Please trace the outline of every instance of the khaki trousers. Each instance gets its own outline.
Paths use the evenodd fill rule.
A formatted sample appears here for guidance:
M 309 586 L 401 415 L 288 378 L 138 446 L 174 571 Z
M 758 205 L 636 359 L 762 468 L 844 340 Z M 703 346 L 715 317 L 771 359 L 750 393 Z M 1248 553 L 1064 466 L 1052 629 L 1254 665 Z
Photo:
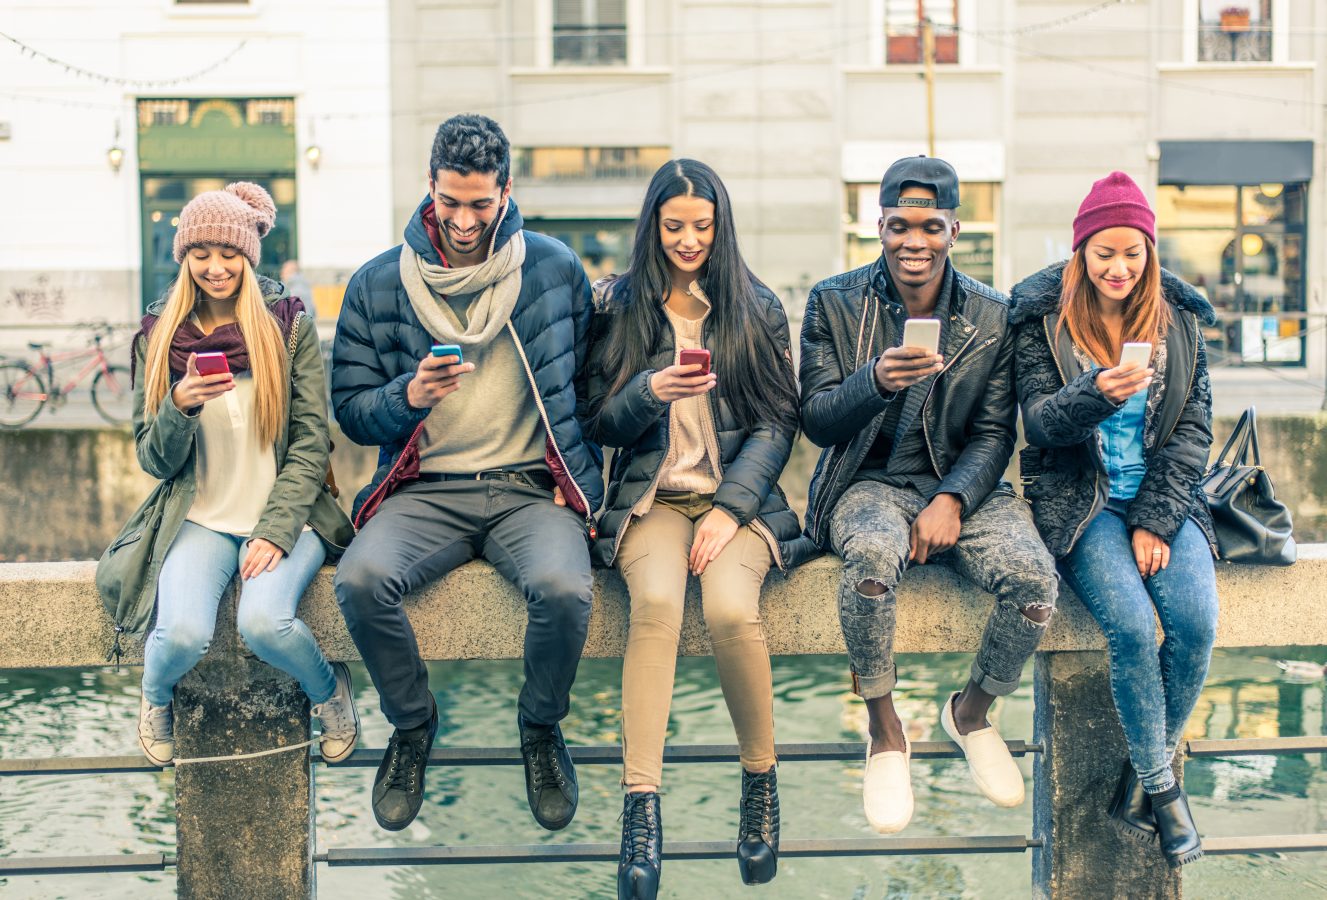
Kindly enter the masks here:
M 623 671 L 623 707 L 624 785 L 661 784 L 663 751 L 670 709 L 688 574 L 688 558 L 695 533 L 711 507 L 711 495 L 660 491 L 648 513 L 631 522 L 620 547 L 617 564 L 630 592 L 629 632 Z M 766 772 L 775 762 L 771 669 L 759 612 L 760 589 L 772 562 L 767 542 L 749 527 L 742 527 L 700 577 L 703 613 L 725 701 L 737 735 L 741 764 L 750 772 Z

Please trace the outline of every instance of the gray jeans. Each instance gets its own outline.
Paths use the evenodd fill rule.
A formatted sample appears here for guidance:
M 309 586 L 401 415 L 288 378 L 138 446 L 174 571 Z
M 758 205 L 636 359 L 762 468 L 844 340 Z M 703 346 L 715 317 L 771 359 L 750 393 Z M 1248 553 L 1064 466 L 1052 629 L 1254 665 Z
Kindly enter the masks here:
M 998 491 L 964 517 L 957 545 L 933 558 L 997 597 L 970 674 L 974 682 L 986 693 L 998 696 L 1014 692 L 1025 664 L 1036 648 L 1047 626 L 1022 614 L 1024 609 L 1053 608 L 1059 591 L 1055 563 L 1039 537 L 1026 502 Z M 854 690 L 867 700 L 891 693 L 898 679 L 892 654 L 896 620 L 895 587 L 907 562 L 911 524 L 929 503 L 914 487 L 901 488 L 863 480 L 848 487 L 831 514 L 830 535 L 833 550 L 844 560 L 839 596 L 840 620 L 854 675 Z M 874 581 L 885 591 L 873 597 L 858 589 Z

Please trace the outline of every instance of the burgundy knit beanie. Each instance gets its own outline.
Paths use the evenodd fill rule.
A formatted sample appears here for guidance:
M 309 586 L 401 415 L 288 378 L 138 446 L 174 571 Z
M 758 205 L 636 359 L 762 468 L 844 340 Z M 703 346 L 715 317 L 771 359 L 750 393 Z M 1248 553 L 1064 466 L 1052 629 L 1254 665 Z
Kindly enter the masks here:
M 1094 183 L 1091 190 L 1081 204 L 1073 223 L 1073 250 L 1077 250 L 1091 235 L 1111 227 L 1131 227 L 1142 230 L 1155 245 L 1155 215 L 1141 189 L 1126 173 L 1116 171 Z
M 259 185 L 247 182 L 234 182 L 222 190 L 204 192 L 192 199 L 181 212 L 173 246 L 174 260 L 181 264 L 188 249 L 197 245 L 211 244 L 232 247 L 244 255 L 255 269 L 259 264 L 261 239 L 269 232 L 275 222 L 276 208 L 271 195 Z

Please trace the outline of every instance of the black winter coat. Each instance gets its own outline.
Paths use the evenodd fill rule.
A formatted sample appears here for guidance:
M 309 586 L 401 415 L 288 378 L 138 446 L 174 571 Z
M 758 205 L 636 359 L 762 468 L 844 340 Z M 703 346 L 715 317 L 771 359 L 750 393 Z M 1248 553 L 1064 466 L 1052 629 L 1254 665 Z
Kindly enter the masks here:
M 400 244 L 363 265 L 350 279 L 338 321 L 333 349 L 332 396 L 338 425 L 354 443 L 380 447 L 378 471 L 357 497 L 352 518 L 391 469 L 418 425 L 428 416 L 429 409 L 413 409 L 406 400 L 406 387 L 434 342 L 412 308 L 399 274 Z M 585 411 L 588 336 L 592 310 L 590 286 L 578 257 L 561 242 L 537 233 L 525 232 L 526 254 L 521 270 L 522 286 L 509 321 L 549 438 L 592 515 L 603 499 L 602 452 L 582 435 L 581 416 Z M 432 199 L 426 196 L 405 227 L 405 239 L 419 256 L 436 266 L 443 263 L 427 234 L 421 216 Z M 522 229 L 523 219 L 512 199 L 499 226 L 495 250 Z
M 822 281 L 812 289 L 803 319 L 800 369 L 802 424 L 809 439 L 824 448 L 811 481 L 806 533 L 822 548 L 828 548 L 830 513 L 850 483 L 877 436 L 886 408 L 896 395 L 882 395 L 874 379 L 874 364 L 886 348 L 880 321 L 886 301 L 888 273 L 881 258 L 871 264 Z M 925 441 L 934 467 L 941 480 L 940 491 L 959 495 L 965 514 L 979 506 L 998 485 L 1014 449 L 1016 412 L 1012 381 L 1013 338 L 1008 325 L 1008 302 L 1003 294 L 955 270 L 956 288 L 941 350 L 946 362 L 921 407 Z
M 651 356 L 648 369 L 636 375 L 616 395 L 607 396 L 615 375 L 604 371 L 602 364 L 606 337 L 614 317 L 622 311 L 626 291 L 615 290 L 621 279 L 596 285 L 590 375 L 591 439 L 614 449 L 605 506 L 600 517 L 594 560 L 604 566 L 612 565 L 634 507 L 656 481 L 669 448 L 669 405 L 657 399 L 648 385 L 651 374 L 674 363 L 675 345 L 672 328 L 662 328 L 660 344 Z M 722 469 L 713 504 L 731 514 L 739 525 L 749 525 L 773 538 L 778 547 L 775 563 L 784 572 L 817 554 L 816 548 L 802 536 L 800 525 L 777 481 L 789 458 L 796 433 L 792 428 L 771 424 L 747 432 L 732 414 L 721 382 L 708 396 L 715 425 Z M 789 348 L 789 333 L 786 315 L 778 298 L 762 285 L 756 289 L 764 317 L 782 347 Z M 714 352 L 707 334 L 704 345 Z
M 1097 427 L 1121 407 L 1104 396 L 1096 385 L 1095 370 L 1081 365 L 1066 328 L 1057 333 L 1063 264 L 1058 262 L 1014 286 L 1011 319 L 1016 332 L 1016 382 L 1028 446 L 1020 455 L 1021 480 L 1039 530 L 1051 553 L 1058 558 L 1068 554 L 1086 526 L 1107 502 L 1110 487 Z M 1186 519 L 1191 517 L 1203 530 L 1216 554 L 1215 533 L 1201 487 L 1211 442 L 1212 400 L 1200 324 L 1214 324 L 1216 315 L 1208 302 L 1189 285 L 1163 268 L 1161 289 L 1173 315 L 1166 334 L 1166 366 L 1153 383 L 1145 417 L 1145 473 L 1136 497 L 1129 502 L 1126 523 L 1130 529 L 1142 527 L 1170 544 Z

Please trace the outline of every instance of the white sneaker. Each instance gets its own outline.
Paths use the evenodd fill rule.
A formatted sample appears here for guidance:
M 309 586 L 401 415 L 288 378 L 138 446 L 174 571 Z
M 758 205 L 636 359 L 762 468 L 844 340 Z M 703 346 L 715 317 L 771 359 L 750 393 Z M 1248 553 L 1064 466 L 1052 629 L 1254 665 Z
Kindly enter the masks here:
M 914 799 L 910 779 L 911 743 L 904 734 L 905 750 L 880 752 L 872 755 L 870 749 L 871 743 L 868 735 L 866 766 L 863 778 L 863 803 L 867 820 L 878 833 L 887 834 L 899 832 L 909 824 L 914 808 Z
M 950 738 L 964 753 L 971 776 L 983 795 L 997 806 L 1010 808 L 1020 806 L 1024 800 L 1024 780 L 1005 743 L 993 725 L 964 735 L 959 733 L 954 720 L 952 706 L 960 692 L 954 692 L 944 704 L 940 718 L 942 726 Z
M 158 707 L 151 706 L 145 696 L 141 696 L 138 724 L 138 735 L 140 747 L 149 761 L 158 766 L 167 766 L 173 762 L 174 754 L 173 727 L 173 705 Z
M 323 760 L 332 763 L 340 762 L 349 756 L 356 744 L 359 736 L 359 718 L 353 702 L 350 674 L 345 662 L 332 663 L 336 686 L 332 698 L 312 708 L 311 714 L 319 718 L 321 727 L 320 749 Z

